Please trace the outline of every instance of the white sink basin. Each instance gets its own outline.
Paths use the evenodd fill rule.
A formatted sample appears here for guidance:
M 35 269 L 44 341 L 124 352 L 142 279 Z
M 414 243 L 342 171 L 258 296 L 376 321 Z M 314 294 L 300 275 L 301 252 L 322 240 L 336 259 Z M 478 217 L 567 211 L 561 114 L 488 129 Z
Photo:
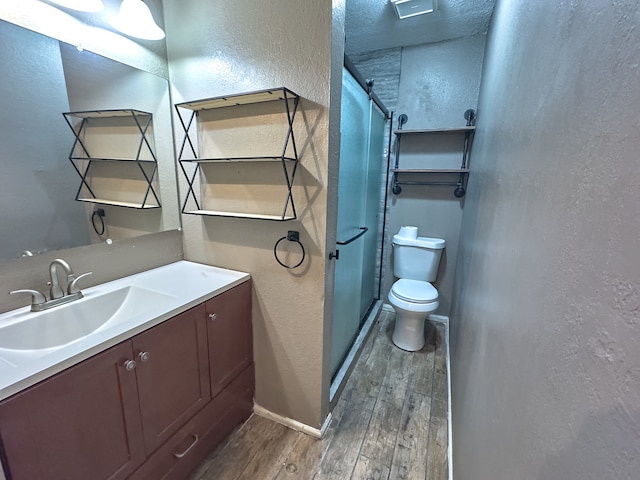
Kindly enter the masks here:
M 80 339 L 98 330 L 109 327 L 127 319 L 170 304 L 174 297 L 166 294 L 134 286 L 129 286 L 103 293 L 98 292 L 86 294 L 84 298 L 40 312 L 22 312 L 15 314 L 15 317 L 0 325 L 0 349 L 9 350 L 43 350 L 61 346 Z

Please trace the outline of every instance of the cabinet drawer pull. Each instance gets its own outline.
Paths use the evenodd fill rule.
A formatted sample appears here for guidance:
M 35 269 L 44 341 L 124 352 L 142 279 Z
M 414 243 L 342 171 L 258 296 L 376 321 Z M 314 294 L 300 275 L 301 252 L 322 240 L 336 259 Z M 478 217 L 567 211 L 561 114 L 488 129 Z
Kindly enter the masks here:
M 210 315 L 209 313 L 209 318 L 212 320 L 216 320 L 217 316 L 217 313 L 211 313 Z
M 146 362 L 150 360 L 150 353 L 148 352 L 140 352 L 138 355 L 139 359 L 143 362 Z
M 178 459 L 183 458 L 191 449 L 195 447 L 199 440 L 198 434 L 194 434 L 192 435 L 194 439 L 192 443 L 184 452 L 180 453 L 174 453 L 174 457 Z
M 127 371 L 131 371 L 135 369 L 137 365 L 135 361 L 133 360 L 126 360 L 123 365 Z

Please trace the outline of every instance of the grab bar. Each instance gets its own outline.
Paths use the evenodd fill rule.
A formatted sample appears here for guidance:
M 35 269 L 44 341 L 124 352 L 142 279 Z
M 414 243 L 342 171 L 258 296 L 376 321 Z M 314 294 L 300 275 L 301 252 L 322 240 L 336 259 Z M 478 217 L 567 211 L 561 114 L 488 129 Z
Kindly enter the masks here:
M 351 238 L 345 241 L 336 241 L 337 246 L 338 245 L 346 245 L 351 243 L 356 240 L 362 236 L 368 231 L 368 227 L 360 227 L 360 232 Z

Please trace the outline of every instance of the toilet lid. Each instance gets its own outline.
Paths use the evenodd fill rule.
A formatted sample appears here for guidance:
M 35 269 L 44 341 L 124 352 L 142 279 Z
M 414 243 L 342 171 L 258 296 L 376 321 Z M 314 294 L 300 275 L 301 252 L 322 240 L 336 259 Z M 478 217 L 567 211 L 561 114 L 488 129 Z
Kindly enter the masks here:
M 393 284 L 392 289 L 393 294 L 399 298 L 406 301 L 416 303 L 432 303 L 438 299 L 438 292 L 434 286 L 427 282 L 407 279 L 400 279 Z

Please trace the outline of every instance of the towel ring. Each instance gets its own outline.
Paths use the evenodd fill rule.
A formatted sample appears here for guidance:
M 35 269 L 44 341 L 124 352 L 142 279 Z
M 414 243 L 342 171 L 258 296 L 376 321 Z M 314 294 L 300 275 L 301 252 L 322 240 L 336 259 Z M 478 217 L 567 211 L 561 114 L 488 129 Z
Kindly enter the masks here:
M 91 218 L 91 222 L 94 229 L 97 235 L 103 235 L 105 232 L 105 226 L 104 219 L 105 213 L 103 209 L 98 208 L 93 211 Z M 100 222 L 101 228 L 99 229 L 95 222 L 96 216 Z
M 287 235 L 277 240 L 274 246 L 273 250 L 275 259 L 279 264 L 285 268 L 290 269 L 294 269 L 300 266 L 303 262 L 305 258 L 306 254 L 305 249 L 299 239 L 299 232 L 295 231 L 288 231 Z M 293 265 L 288 265 L 281 261 L 278 256 L 277 249 L 278 245 L 285 239 L 289 241 L 297 243 L 300 247 L 302 251 L 302 258 L 297 264 Z

